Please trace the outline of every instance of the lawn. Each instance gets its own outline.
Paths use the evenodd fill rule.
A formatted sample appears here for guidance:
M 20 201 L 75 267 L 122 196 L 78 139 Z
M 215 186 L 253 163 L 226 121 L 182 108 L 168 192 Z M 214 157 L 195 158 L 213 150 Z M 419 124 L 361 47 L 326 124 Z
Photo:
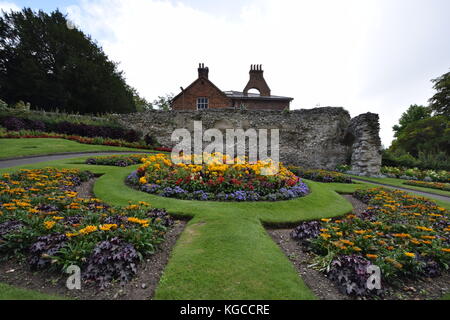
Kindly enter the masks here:
M 97 197 L 112 205 L 128 205 L 129 202 L 146 201 L 151 203 L 153 207 L 166 208 L 173 216 L 191 218 L 177 243 L 155 294 L 155 299 L 194 299 L 205 300 L 228 299 L 316 299 L 316 297 L 299 277 L 293 265 L 266 232 L 264 225 L 280 225 L 293 226 L 300 221 L 340 216 L 352 211 L 352 205 L 337 193 L 352 193 L 358 188 L 369 188 L 370 184 L 328 184 L 306 181 L 313 192 L 305 197 L 289 201 L 232 203 L 188 201 L 175 199 L 164 198 L 134 190 L 124 185 L 124 178 L 138 166 L 124 168 L 101 166 L 90 166 L 83 164 L 85 158 L 62 160 L 25 166 L 30 169 L 49 166 L 61 168 L 76 168 L 85 169 L 102 175 L 95 184 L 94 192 Z M 0 297 L 7 297 L 8 291 L 13 298 L 21 295 L 21 291 L 6 290 L 0 287 Z M 0 170 L 0 174 L 20 168 L 18 167 Z M 441 202 L 448 209 L 450 204 Z
M 420 191 L 437 194 L 446 196 L 450 197 L 450 192 L 448 191 L 441 190 L 416 186 L 407 185 L 405 184 L 408 180 L 393 178 L 381 178 L 363 177 L 355 176 L 351 175 L 351 177 L 364 180 L 380 183 L 389 185 L 394 186 L 406 188 Z
M 61 153 L 91 152 L 112 151 L 133 151 L 144 152 L 149 150 L 145 150 L 108 146 L 83 144 L 73 141 L 62 139 L 35 138 L 31 139 L 0 139 L 0 159 L 29 156 L 43 155 Z

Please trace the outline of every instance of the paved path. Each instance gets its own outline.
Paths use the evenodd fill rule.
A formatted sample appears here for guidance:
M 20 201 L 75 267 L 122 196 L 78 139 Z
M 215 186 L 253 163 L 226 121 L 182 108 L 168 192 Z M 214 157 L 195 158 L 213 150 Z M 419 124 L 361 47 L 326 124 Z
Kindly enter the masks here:
M 450 202 L 450 197 L 429 192 L 421 191 L 409 188 L 403 187 L 394 186 L 386 184 L 371 181 L 367 180 L 354 178 L 352 176 L 352 180 L 365 183 L 368 183 L 385 187 L 393 189 L 396 189 L 401 190 L 407 192 L 413 192 L 422 196 L 439 200 Z
M 91 152 L 69 153 L 49 155 L 44 155 L 24 157 L 14 159 L 0 160 L 0 168 L 5 168 L 24 165 L 50 161 L 57 160 L 75 158 L 86 156 L 100 156 L 118 154 L 147 154 L 153 152 L 143 151 L 142 152 L 136 151 L 106 151 L 102 152 Z

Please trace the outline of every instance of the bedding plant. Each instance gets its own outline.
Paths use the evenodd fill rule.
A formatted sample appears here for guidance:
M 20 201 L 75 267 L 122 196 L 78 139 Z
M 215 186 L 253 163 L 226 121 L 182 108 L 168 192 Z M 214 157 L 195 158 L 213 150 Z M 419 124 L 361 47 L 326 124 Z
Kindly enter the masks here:
M 181 199 L 195 200 L 238 201 L 267 201 L 288 200 L 307 195 L 309 190 L 306 184 L 297 176 L 280 163 L 277 170 L 274 162 L 269 159 L 252 163 L 241 159 L 230 159 L 226 156 L 219 153 L 187 156 L 179 156 L 172 161 L 170 157 L 164 154 L 152 155 L 142 159 L 143 165 L 136 171 L 130 174 L 127 180 L 130 184 L 136 186 L 142 191 L 166 197 L 173 197 Z M 203 165 L 191 164 L 196 163 L 199 158 L 203 161 Z M 226 164 L 233 160 L 232 164 Z
M 428 182 L 439 182 L 446 183 L 450 182 L 450 172 L 443 170 L 438 171 L 436 170 L 421 170 L 417 168 L 413 168 L 391 167 L 385 166 L 381 168 L 381 173 L 391 178 L 396 178 L 408 180 L 416 180 Z
M 128 281 L 134 276 L 138 263 L 143 257 L 153 254 L 164 238 L 165 233 L 173 222 L 164 210 L 152 209 L 149 204 L 143 202 L 123 207 L 111 207 L 96 198 L 80 198 L 75 188 L 92 176 L 89 172 L 82 172 L 77 169 L 62 169 L 46 168 L 33 170 L 21 170 L 15 173 L 3 174 L 0 179 L 0 259 L 7 259 L 14 256 L 26 259 L 32 270 L 48 269 L 62 271 L 71 264 L 82 267 L 84 280 L 95 283 L 105 288 L 112 280 Z
M 382 282 L 394 285 L 400 283 L 405 279 L 424 277 L 430 278 L 438 276 L 448 271 L 450 263 L 450 212 L 425 198 L 412 196 L 400 191 L 377 188 L 368 190 L 359 190 L 353 195 L 368 205 L 367 209 L 361 214 L 350 214 L 344 217 L 305 222 L 296 228 L 292 233 L 292 237 L 317 255 L 313 264 L 326 274 L 345 293 L 356 296 L 368 296 L 381 294 L 379 290 L 369 290 L 366 284 L 369 277 L 366 266 L 375 265 L 381 269 Z
M 133 165 L 136 165 L 141 163 L 141 159 L 147 155 L 142 154 L 138 154 L 134 155 L 135 154 L 131 155 L 117 155 L 97 157 L 90 158 L 85 161 L 86 164 L 93 165 L 101 165 L 112 166 L 125 167 Z
M 447 191 L 450 191 L 450 183 L 442 183 L 434 182 L 416 181 L 412 180 L 404 183 L 406 185 L 416 186 L 429 188 Z
M 326 170 L 314 169 L 308 169 L 300 167 L 294 166 L 289 166 L 289 169 L 297 175 L 307 179 L 319 182 L 330 183 L 352 183 L 351 177 L 339 172 L 330 171 Z

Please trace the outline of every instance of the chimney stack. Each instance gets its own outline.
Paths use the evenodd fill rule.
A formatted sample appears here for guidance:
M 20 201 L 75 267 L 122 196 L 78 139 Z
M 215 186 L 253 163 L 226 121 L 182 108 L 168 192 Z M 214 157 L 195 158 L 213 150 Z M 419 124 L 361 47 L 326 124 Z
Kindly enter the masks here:
M 260 93 L 261 96 L 269 96 L 271 95 L 271 91 L 264 78 L 263 74 L 264 72 L 261 64 L 259 65 L 251 65 L 250 72 L 250 79 L 247 85 L 244 90 L 244 95 L 247 96 L 250 89 L 257 89 Z
M 198 74 L 199 78 L 204 78 L 208 79 L 209 73 L 209 68 L 204 66 L 204 63 L 200 63 L 199 66 L 198 70 Z

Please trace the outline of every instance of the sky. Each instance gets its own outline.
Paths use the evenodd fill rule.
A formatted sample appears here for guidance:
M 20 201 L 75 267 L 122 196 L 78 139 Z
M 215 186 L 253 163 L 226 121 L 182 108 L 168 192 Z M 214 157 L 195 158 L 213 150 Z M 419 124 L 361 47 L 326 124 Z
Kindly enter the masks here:
M 197 76 L 197 63 L 203 63 L 210 68 L 210 79 L 222 90 L 243 90 L 248 80 L 250 64 L 263 64 L 265 76 L 273 94 L 294 97 L 291 109 L 307 109 L 319 106 L 340 106 L 348 110 L 352 117 L 369 111 L 380 114 L 381 136 L 384 146 L 389 146 L 393 138 L 392 127 L 411 104 L 426 104 L 433 92 L 431 80 L 450 70 L 450 0 L 230 0 L 226 1 L 206 0 L 37 0 L 30 1 L 16 0 L 0 1 L 0 8 L 7 10 L 28 7 L 50 11 L 58 8 L 68 16 L 80 30 L 92 36 L 103 48 L 110 58 L 118 63 L 128 82 L 150 101 L 167 93 L 179 93 L 180 87 L 187 87 Z

